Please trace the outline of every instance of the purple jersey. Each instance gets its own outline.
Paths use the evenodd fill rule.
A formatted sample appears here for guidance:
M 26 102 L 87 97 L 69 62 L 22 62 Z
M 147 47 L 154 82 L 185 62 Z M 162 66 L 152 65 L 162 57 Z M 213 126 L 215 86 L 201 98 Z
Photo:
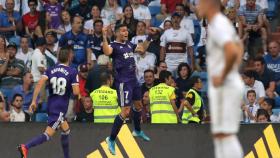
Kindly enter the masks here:
M 113 48 L 113 52 L 111 56 L 113 60 L 114 74 L 115 80 L 119 82 L 127 82 L 133 80 L 137 80 L 136 77 L 136 66 L 133 54 L 135 47 L 135 45 L 128 41 L 125 43 L 121 43 L 114 41 L 115 42 L 111 42 L 110 46 Z
M 48 87 L 49 91 L 48 104 L 48 111 L 49 115 L 58 115 L 61 111 L 64 115 L 67 111 L 70 97 L 72 93 L 72 85 L 78 84 L 78 79 L 77 70 L 68 66 L 67 66 L 60 64 L 52 68 L 50 68 L 46 70 L 44 76 L 48 77 Z
M 44 7 L 46 11 L 49 15 L 51 17 L 51 21 L 48 25 L 49 28 L 54 29 L 58 29 L 58 27 L 59 27 L 61 23 L 61 19 L 60 16 L 63 8 L 62 7 L 59 3 L 58 3 L 54 5 L 48 4 L 48 3 L 44 5 Z

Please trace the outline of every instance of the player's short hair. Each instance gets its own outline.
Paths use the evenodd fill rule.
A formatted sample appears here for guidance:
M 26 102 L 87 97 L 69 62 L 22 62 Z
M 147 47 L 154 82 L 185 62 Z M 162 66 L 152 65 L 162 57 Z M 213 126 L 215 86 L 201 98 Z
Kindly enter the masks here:
M 197 82 L 198 84 L 199 80 L 201 80 L 199 76 L 194 76 L 190 78 L 189 81 L 190 86 L 193 87 Z
M 152 70 L 150 69 L 148 69 L 144 71 L 144 74 L 149 73 L 155 74 L 156 73 Z
M 256 72 L 252 70 L 248 70 L 248 71 L 243 72 L 243 75 L 247 76 L 245 77 L 254 78 L 255 80 L 256 76 Z
M 21 97 L 23 100 L 23 96 L 21 94 L 17 93 L 15 94 L 14 94 L 12 98 L 12 102 L 14 102 L 17 97 Z
M 256 58 L 255 56 L 254 62 L 261 62 L 262 65 L 266 64 L 265 63 L 265 61 L 263 57 L 261 56 L 257 56 Z
M 252 93 L 256 96 L 256 94 L 255 90 L 248 90 L 247 93 L 247 98 L 248 96 L 248 95 Z
M 127 25 L 125 24 L 120 24 L 115 26 L 115 30 L 116 32 L 120 30 L 119 29 L 123 27 L 127 27 Z
M 163 70 L 165 71 L 161 71 L 159 75 L 159 79 L 161 83 L 165 83 L 165 80 L 169 78 L 171 76 L 172 76 L 171 72 L 167 71 Z
M 68 61 L 70 53 L 73 53 L 73 49 L 72 46 L 65 46 L 61 48 L 58 54 L 58 61 L 61 63 L 66 63 Z
M 101 84 L 107 84 L 107 81 L 111 79 L 112 77 L 112 73 L 108 70 L 105 71 L 100 73 L 99 80 L 100 78 Z
M 188 71 L 188 76 L 191 76 L 192 71 L 190 67 L 187 63 L 181 63 L 178 65 L 177 74 L 179 77 L 180 75 L 180 71 L 181 71 L 183 67 L 187 67 Z
M 30 2 L 34 2 L 37 7 L 38 3 L 37 0 L 28 0 L 28 6 Z
M 94 21 L 94 22 L 93 24 L 94 28 L 97 23 L 101 23 L 103 26 L 103 21 L 100 19 L 98 19 Z

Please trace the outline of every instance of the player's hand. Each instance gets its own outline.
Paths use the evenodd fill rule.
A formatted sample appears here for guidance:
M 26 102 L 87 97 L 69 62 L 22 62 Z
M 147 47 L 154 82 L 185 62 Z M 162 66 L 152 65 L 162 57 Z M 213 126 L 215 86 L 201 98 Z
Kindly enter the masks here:
M 224 80 L 221 76 L 216 76 L 212 77 L 212 79 L 214 87 L 219 87 L 223 84 Z
M 29 107 L 29 111 L 30 113 L 34 113 L 36 109 L 37 106 L 36 103 L 32 102 L 30 106 Z

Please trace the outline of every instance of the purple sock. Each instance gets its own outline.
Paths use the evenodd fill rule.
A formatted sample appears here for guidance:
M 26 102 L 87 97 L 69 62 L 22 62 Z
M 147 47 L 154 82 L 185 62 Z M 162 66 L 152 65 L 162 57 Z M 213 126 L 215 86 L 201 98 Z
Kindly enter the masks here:
M 116 138 L 123 124 L 124 120 L 121 116 L 122 115 L 117 115 L 114 121 L 114 122 L 111 133 L 110 138 L 110 140 L 115 141 Z
M 69 153 L 69 132 L 65 132 L 61 133 L 61 143 L 64 155 L 64 158 L 70 158 Z
M 34 138 L 25 144 L 26 148 L 29 149 L 33 147 L 41 144 L 49 140 L 51 138 L 47 135 L 49 134 L 44 133 Z

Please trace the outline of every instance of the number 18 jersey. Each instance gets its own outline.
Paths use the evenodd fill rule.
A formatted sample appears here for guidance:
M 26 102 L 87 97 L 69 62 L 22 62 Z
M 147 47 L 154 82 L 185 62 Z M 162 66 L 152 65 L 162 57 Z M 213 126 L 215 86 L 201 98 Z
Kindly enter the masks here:
M 79 83 L 78 79 L 77 70 L 68 66 L 62 65 L 64 64 L 60 64 L 46 70 L 43 76 L 48 78 L 48 88 L 49 92 L 48 103 L 48 111 L 49 115 L 56 114 L 56 115 L 60 113 L 61 111 L 64 115 L 67 111 L 70 97 L 72 93 L 72 85 L 78 85 Z

